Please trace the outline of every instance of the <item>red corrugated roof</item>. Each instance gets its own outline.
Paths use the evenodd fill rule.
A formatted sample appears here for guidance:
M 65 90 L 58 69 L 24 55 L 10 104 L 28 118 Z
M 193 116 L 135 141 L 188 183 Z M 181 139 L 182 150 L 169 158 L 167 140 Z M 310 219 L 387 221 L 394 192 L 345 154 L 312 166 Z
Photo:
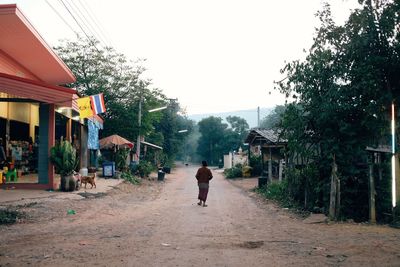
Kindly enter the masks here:
M 2 73 L 0 73 L 0 92 L 4 92 L 10 94 L 46 103 L 52 103 L 57 104 L 65 102 L 72 102 L 76 93 L 75 89 L 52 85 L 45 83 L 31 80 L 10 75 Z

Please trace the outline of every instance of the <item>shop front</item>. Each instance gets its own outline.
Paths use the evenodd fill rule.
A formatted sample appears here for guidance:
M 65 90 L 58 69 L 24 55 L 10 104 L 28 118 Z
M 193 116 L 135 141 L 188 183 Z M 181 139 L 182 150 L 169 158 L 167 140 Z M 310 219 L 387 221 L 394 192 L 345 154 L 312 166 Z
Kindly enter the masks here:
M 76 102 L 77 97 L 75 89 L 58 86 L 75 82 L 75 77 L 65 64 L 46 43 L 18 8 L 14 5 L 0 5 L 0 57 L 0 143 L 4 149 L 5 159 L 0 162 L 1 166 L 0 173 L 5 176 L 1 187 L 10 188 L 53 189 L 57 187 L 53 166 L 49 161 L 49 151 L 57 139 L 66 138 L 77 143 L 81 135 L 80 129 L 84 123 L 75 117 L 78 113 Z

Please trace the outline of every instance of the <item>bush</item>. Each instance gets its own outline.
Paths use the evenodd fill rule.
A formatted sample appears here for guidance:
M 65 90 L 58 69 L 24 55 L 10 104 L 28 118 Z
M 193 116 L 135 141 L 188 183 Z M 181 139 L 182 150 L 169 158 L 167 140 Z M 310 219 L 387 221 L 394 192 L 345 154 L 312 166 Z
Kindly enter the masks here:
M 254 155 L 250 155 L 249 164 L 251 168 L 252 166 L 252 176 L 260 176 L 262 173 L 262 167 L 261 156 Z
M 139 176 L 143 178 L 144 177 L 148 177 L 150 173 L 154 170 L 154 168 L 151 164 L 150 162 L 144 161 L 143 160 L 138 164 L 137 169 Z
M 129 150 L 128 149 L 124 149 L 122 148 L 123 149 L 119 149 L 116 154 L 116 166 L 119 171 L 125 171 L 127 168 L 126 160 L 128 156 L 129 152 Z
M 141 180 L 137 177 L 128 172 L 122 172 L 121 174 L 121 178 L 124 180 L 133 184 L 136 185 L 141 183 Z
M 288 184 L 287 180 L 283 180 L 282 182 L 273 182 L 260 188 L 256 188 L 256 192 L 268 199 L 274 200 L 279 202 L 282 206 L 290 208 L 292 207 L 296 207 L 297 209 L 297 205 L 289 195 L 288 192 Z
M 224 171 L 225 177 L 229 179 L 233 178 L 237 178 L 242 177 L 242 165 L 240 164 L 238 164 L 232 168 L 226 169 Z
M 71 175 L 76 168 L 79 162 L 79 160 L 76 154 L 76 150 L 69 141 L 62 141 L 57 144 L 50 149 L 50 162 L 54 165 L 56 173 L 58 173 L 62 176 L 67 176 Z

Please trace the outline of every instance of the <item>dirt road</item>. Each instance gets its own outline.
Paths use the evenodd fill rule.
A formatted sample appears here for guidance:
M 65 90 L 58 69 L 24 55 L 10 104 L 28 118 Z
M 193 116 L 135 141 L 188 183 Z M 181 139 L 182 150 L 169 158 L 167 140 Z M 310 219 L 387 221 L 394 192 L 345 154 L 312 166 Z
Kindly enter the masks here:
M 165 183 L 146 183 L 140 186 L 122 185 L 107 194 L 84 199 L 47 199 L 37 200 L 23 208 L 31 217 L 24 222 L 9 226 L 0 226 L 0 266 L 207 266 L 400 266 L 400 230 L 382 226 L 372 226 L 356 224 L 307 224 L 289 213 L 271 203 L 260 201 L 249 192 L 224 179 L 221 173 L 214 171 L 215 178 L 211 182 L 208 207 L 197 206 L 197 186 L 194 179 L 195 167 L 180 166 L 167 176 Z M 76 211 L 75 215 L 67 215 L 65 211 L 72 208 Z

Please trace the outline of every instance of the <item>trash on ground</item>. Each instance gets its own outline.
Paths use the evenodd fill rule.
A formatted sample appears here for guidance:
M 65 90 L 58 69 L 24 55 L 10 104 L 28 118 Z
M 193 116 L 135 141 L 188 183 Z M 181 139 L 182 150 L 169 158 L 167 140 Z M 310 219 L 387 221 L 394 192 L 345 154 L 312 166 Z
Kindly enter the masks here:
M 72 215 L 76 214 L 76 211 L 72 209 L 69 209 L 67 212 L 68 215 Z

